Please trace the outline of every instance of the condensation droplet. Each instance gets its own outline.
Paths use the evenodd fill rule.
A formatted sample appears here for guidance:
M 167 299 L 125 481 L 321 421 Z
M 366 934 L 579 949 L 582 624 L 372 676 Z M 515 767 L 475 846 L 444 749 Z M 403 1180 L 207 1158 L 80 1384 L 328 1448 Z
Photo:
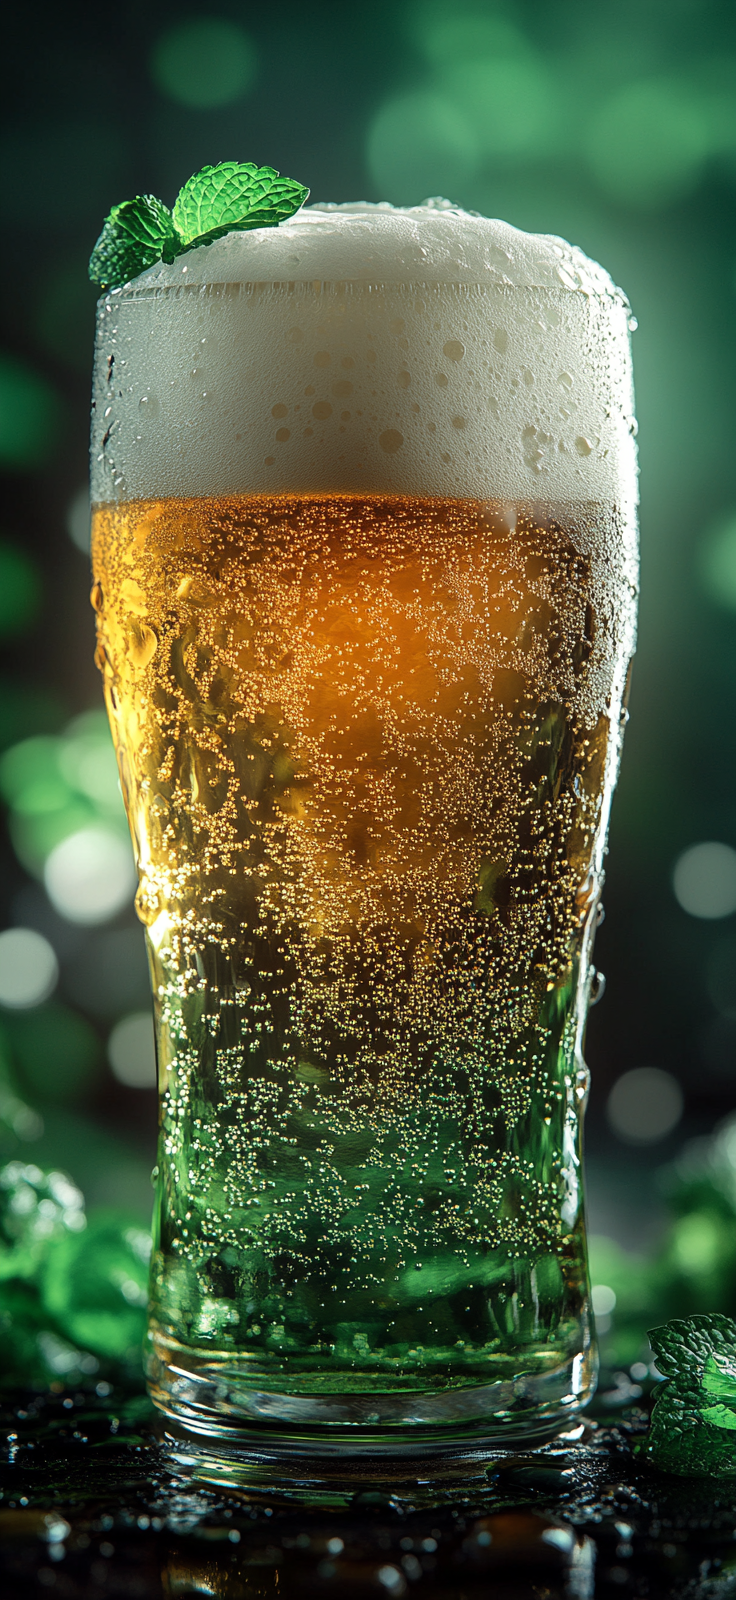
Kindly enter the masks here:
M 128 654 L 134 666 L 141 670 L 147 666 L 155 654 L 158 647 L 158 638 L 156 632 L 146 624 L 134 624 L 129 629 L 127 638 Z

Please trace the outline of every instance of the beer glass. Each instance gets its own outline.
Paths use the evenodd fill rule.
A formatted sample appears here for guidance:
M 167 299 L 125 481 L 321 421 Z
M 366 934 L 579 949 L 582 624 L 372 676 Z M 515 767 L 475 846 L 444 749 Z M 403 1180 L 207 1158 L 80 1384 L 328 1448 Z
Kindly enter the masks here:
M 570 246 L 434 203 L 404 211 L 366 204 L 308 209 L 280 227 L 227 236 L 100 298 L 96 349 L 92 465 L 98 653 L 139 872 L 137 904 L 150 952 L 160 1086 L 160 1129 L 147 1365 L 154 1402 L 191 1434 L 300 1455 L 449 1451 L 469 1442 L 532 1441 L 569 1426 L 595 1385 L 581 1164 L 581 1125 L 588 1084 L 582 1049 L 609 811 L 619 758 L 636 602 L 636 475 L 628 304 L 603 271 Z

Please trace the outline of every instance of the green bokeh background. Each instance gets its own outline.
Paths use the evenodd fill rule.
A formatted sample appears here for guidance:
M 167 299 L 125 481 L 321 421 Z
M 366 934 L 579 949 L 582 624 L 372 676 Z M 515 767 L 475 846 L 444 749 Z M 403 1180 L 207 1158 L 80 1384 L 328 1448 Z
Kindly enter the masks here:
M 78 740 L 105 740 L 98 721 L 74 721 L 100 707 L 84 545 L 89 389 L 95 293 L 86 279 L 86 261 L 111 203 L 150 190 L 171 204 L 180 184 L 202 164 L 230 158 L 269 163 L 310 185 L 313 200 L 367 197 L 411 204 L 436 193 L 525 229 L 563 234 L 605 264 L 629 295 L 636 316 L 635 363 L 641 453 L 642 619 L 622 777 L 614 809 L 604 923 L 595 954 L 608 979 L 607 997 L 591 1018 L 587 1051 L 593 1077 L 588 1146 L 592 1227 L 615 1243 L 600 1270 L 636 1291 L 620 1249 L 669 1249 L 671 1286 L 710 1248 L 710 1300 L 732 1270 L 719 1243 L 731 1200 L 713 1200 L 699 1249 L 680 1227 L 687 1184 L 668 1205 L 656 1173 L 697 1137 L 707 1136 L 736 1106 L 736 918 L 710 921 L 687 916 L 674 899 L 670 876 L 679 853 L 702 839 L 736 845 L 736 488 L 733 481 L 736 116 L 735 13 L 726 0 L 518 0 L 397 0 L 364 6 L 220 3 L 213 8 L 140 2 L 109 9 L 41 0 L 31 11 L 16 7 L 5 24 L 6 82 L 0 126 L 0 175 L 4 228 L 0 267 L 0 737 L 0 788 L 6 809 L 0 927 L 35 927 L 56 949 L 61 975 L 55 994 L 25 1013 L 0 1008 L 0 1159 L 68 1171 L 94 1207 L 119 1207 L 146 1224 L 155 1133 L 155 1095 L 117 1082 L 107 1064 L 107 1038 L 116 1021 L 148 1004 L 142 940 L 130 907 L 95 929 L 65 922 L 48 902 L 39 874 L 51 844 L 82 825 L 122 826 L 118 798 L 84 766 Z M 604 1117 L 608 1091 L 623 1071 L 657 1065 L 678 1078 L 685 1096 L 685 1118 L 667 1140 L 642 1152 L 617 1141 Z

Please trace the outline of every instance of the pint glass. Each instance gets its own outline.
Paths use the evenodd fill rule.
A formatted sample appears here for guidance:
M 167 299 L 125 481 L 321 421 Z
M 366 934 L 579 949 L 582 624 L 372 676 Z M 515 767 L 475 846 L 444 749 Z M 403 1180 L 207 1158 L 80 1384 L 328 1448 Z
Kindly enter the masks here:
M 98 652 L 139 871 L 138 912 L 147 929 L 161 1093 L 148 1355 L 150 1393 L 170 1418 L 215 1440 L 259 1439 L 290 1452 L 440 1452 L 464 1441 L 532 1440 L 569 1423 L 594 1386 L 581 1164 L 581 1124 L 588 1082 L 582 1048 L 609 810 L 618 765 L 636 600 L 636 472 L 627 302 L 601 269 L 559 239 L 531 236 L 435 202 L 409 211 L 366 205 L 312 208 L 280 227 L 227 236 L 100 299 L 93 425 L 94 565 Z

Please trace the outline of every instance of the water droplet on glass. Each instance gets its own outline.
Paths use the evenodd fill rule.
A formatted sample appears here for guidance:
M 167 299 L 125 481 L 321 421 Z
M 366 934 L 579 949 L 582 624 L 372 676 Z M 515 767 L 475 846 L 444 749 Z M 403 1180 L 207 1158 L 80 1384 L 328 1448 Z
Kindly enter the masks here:
M 591 1007 L 597 1004 L 602 998 L 605 991 L 606 983 L 605 975 L 600 970 L 594 970 L 591 975 L 589 991 L 589 1006 Z

